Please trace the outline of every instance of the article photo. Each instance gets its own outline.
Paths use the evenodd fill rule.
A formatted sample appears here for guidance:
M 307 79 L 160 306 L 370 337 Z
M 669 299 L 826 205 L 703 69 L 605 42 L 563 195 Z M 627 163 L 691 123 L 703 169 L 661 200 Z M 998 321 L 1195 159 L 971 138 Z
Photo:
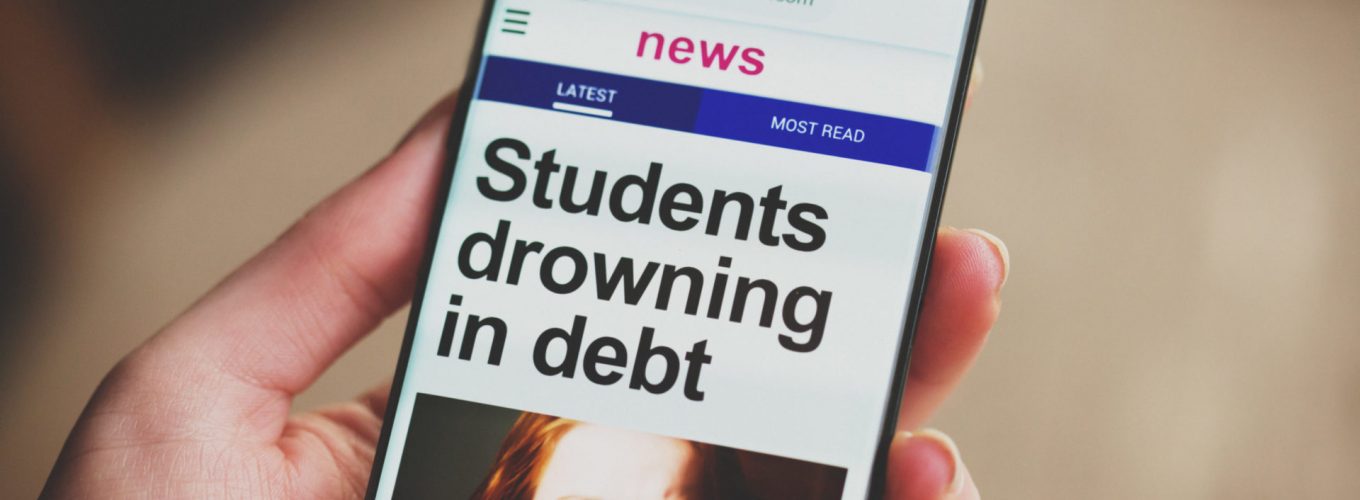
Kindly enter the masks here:
M 814 500 L 841 498 L 846 471 L 842 468 L 654 434 L 597 425 L 585 422 L 422 394 L 417 399 L 394 494 L 398 499 L 543 500 L 749 499 Z

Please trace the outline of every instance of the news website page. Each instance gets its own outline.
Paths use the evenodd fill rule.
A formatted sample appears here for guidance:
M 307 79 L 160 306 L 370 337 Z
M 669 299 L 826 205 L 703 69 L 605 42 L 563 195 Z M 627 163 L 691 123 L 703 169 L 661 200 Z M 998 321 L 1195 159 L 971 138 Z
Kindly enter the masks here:
M 970 6 L 968 0 L 872 1 L 651 1 L 516 0 L 493 5 L 473 93 L 395 408 L 376 491 L 377 498 L 572 499 L 718 498 L 833 499 L 865 497 L 891 390 L 932 184 Z

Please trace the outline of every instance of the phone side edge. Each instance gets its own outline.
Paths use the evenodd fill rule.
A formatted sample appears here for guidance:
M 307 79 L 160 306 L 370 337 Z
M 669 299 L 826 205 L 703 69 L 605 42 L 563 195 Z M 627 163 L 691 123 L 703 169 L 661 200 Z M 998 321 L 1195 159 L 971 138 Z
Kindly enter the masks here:
M 379 439 L 375 447 L 375 453 L 365 496 L 366 500 L 375 500 L 390 441 L 394 418 L 407 371 L 420 311 L 421 301 L 425 294 L 434 257 L 434 252 L 448 203 L 452 181 L 473 95 L 479 77 L 488 31 L 496 0 L 484 0 L 475 40 L 464 78 L 454 90 L 458 93 L 457 102 L 445 140 L 445 157 L 442 164 L 432 216 L 425 234 L 427 239 L 411 301 L 398 360 L 383 417 Z
M 927 284 L 946 191 L 972 73 L 985 9 L 985 0 L 973 0 L 966 29 L 948 120 L 945 124 L 945 134 L 940 143 L 940 155 L 932 187 L 931 202 L 927 212 L 912 290 L 906 305 L 906 317 L 899 343 L 896 363 L 883 418 L 879 441 L 870 477 L 869 498 L 875 499 L 882 498 L 886 486 L 888 457 L 894 437 L 913 346 Z

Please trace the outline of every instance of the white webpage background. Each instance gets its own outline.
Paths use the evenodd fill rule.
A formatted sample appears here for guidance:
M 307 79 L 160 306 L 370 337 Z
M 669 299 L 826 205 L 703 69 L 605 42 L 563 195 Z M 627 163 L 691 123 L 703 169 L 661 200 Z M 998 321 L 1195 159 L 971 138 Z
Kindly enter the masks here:
M 470 114 L 475 125 L 467 131 L 431 272 L 388 449 L 387 468 L 398 467 L 416 394 L 427 393 L 739 448 L 848 468 L 846 497 L 863 497 L 876 446 L 914 269 L 913 264 L 929 193 L 930 175 L 913 170 L 491 102 L 474 101 Z M 779 328 L 758 327 L 751 311 L 742 324 L 685 315 L 678 310 L 656 311 L 654 288 L 636 306 L 597 300 L 590 285 L 573 295 L 557 295 L 542 288 L 531 266 L 518 286 L 465 279 L 457 268 L 457 251 L 468 234 L 494 231 L 500 219 L 512 220 L 511 237 L 606 254 L 612 262 L 619 257 L 697 267 L 713 276 L 720 255 L 734 258 L 729 275 L 775 280 L 783 293 L 797 285 L 834 292 L 822 345 L 811 353 L 790 352 L 778 344 Z M 549 149 L 557 149 L 557 163 L 607 171 L 612 179 L 628 174 L 644 175 L 651 161 L 664 163 L 661 186 L 688 181 L 707 194 L 717 189 L 760 195 L 781 184 L 786 201 L 818 203 L 828 211 L 826 245 L 811 253 L 732 239 L 729 221 L 722 236 L 673 231 L 659 224 L 620 223 L 606 214 L 597 217 L 536 208 L 527 198 L 495 203 L 475 190 L 478 175 L 503 180 L 482 160 L 487 144 L 500 137 L 512 137 L 528 143 L 535 157 Z M 685 399 L 678 386 L 662 396 L 626 388 L 626 381 L 612 386 L 598 386 L 578 374 L 576 379 L 543 376 L 532 365 L 532 347 L 539 333 L 551 327 L 569 328 L 574 314 L 589 316 L 585 342 L 606 334 L 620 339 L 634 351 L 642 326 L 656 327 L 656 343 L 682 351 L 705 339 L 713 362 L 704 368 L 700 387 L 707 395 L 702 403 Z M 435 356 L 450 293 L 464 296 L 461 313 L 503 317 L 510 326 L 500 367 L 485 364 L 485 343 L 471 362 Z M 388 472 L 380 485 L 380 498 L 389 497 L 397 474 Z

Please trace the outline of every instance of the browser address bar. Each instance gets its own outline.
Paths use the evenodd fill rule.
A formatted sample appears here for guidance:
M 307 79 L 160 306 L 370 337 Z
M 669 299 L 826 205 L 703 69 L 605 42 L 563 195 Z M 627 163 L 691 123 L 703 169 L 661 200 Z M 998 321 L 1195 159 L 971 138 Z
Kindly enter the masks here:
M 817 21 L 825 18 L 828 10 L 834 5 L 836 0 L 589 0 L 595 1 L 633 6 L 708 17 L 716 17 L 729 20 L 786 28 L 799 29 L 799 26 L 785 26 L 782 22 L 792 21 L 796 23 Z

